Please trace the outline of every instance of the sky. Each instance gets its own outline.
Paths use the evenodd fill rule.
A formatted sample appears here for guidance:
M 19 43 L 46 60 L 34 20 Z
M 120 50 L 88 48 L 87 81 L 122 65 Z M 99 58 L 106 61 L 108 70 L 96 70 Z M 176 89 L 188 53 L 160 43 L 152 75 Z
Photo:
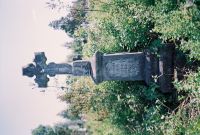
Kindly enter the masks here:
M 47 124 L 52 125 L 63 120 L 62 118 L 57 115 L 60 111 L 66 108 L 66 104 L 58 100 L 57 97 L 59 91 L 49 87 L 45 92 L 41 92 L 41 89 L 33 88 L 34 78 L 29 78 L 22 75 L 22 67 L 32 62 L 34 56 L 34 52 L 39 52 L 44 51 L 48 59 L 47 63 L 52 61 L 57 63 L 66 61 L 67 55 L 70 55 L 71 51 L 61 46 L 66 42 L 71 41 L 63 31 L 58 31 L 54 30 L 48 26 L 49 22 L 64 15 L 67 12 L 58 12 L 50 10 L 45 4 L 48 0 L 0 0 L 0 135 L 30 135 L 32 130 L 40 124 Z M 57 77 L 60 80 L 58 86 L 64 85 L 64 80 L 65 76 Z M 55 85 L 54 82 L 55 79 L 51 78 L 51 85 Z

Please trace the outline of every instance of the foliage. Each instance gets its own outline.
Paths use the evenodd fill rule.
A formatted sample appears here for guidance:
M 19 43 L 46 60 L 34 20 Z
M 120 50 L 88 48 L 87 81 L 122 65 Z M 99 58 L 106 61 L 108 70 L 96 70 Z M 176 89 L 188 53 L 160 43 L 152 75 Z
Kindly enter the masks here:
M 95 118 L 99 117 L 99 115 L 94 112 L 92 113 L 88 113 L 86 116 L 87 121 L 88 119 L 87 124 L 87 126 L 89 130 L 89 134 L 96 135 L 114 135 L 112 134 L 119 135 L 126 135 L 126 133 L 119 129 L 117 126 L 113 125 L 109 119 L 104 119 L 101 121 Z
M 54 126 L 55 134 L 58 135 L 71 135 L 72 131 L 71 128 L 70 130 L 66 124 L 57 124 L 55 125 Z
M 40 125 L 38 127 L 33 130 L 32 131 L 32 135 L 71 135 L 72 131 L 73 130 L 68 129 L 68 126 L 64 124 L 58 124 L 53 127 Z
M 200 99 L 199 95 L 200 89 L 200 70 L 198 69 L 199 70 L 195 73 L 190 73 L 185 80 L 175 82 L 175 85 L 179 94 L 178 95 L 178 96 L 180 103 L 173 111 L 170 115 L 166 117 L 165 126 L 169 128 L 171 130 L 165 130 L 165 134 L 189 134 L 187 135 L 194 134 L 199 134 L 200 130 L 200 123 L 199 125 L 200 119 Z
M 142 5 L 135 5 L 127 2 L 123 2 L 119 3 L 115 1 L 109 1 L 106 5 L 104 4 L 100 5 L 103 6 L 105 10 L 106 8 L 106 12 L 101 13 L 100 17 L 98 18 L 94 15 L 97 13 L 90 13 L 91 15 L 91 19 L 94 18 L 92 21 L 93 21 L 88 29 L 88 42 L 84 47 L 84 51 L 85 55 L 91 55 L 97 50 L 108 53 L 127 51 L 136 51 L 141 50 L 145 47 L 151 42 L 151 38 L 148 37 L 148 33 L 150 33 L 151 28 L 151 24 L 150 19 L 151 21 L 151 15 L 149 11 Z M 140 10 L 137 10 L 136 6 L 140 6 Z
M 161 38 L 164 40 L 169 40 L 172 42 L 180 41 L 180 49 L 181 49 L 186 52 L 189 51 L 189 56 L 190 58 L 194 58 L 198 60 L 200 60 L 200 45 L 199 47 L 200 41 L 200 11 L 197 7 L 193 6 L 195 7 L 191 7 L 188 9 L 181 9 L 173 11 L 167 14 L 161 14 L 156 16 L 155 25 L 154 31 L 157 32 L 162 33 L 162 34 Z
M 97 121 L 96 123 L 103 123 L 102 128 L 106 128 L 111 126 L 114 123 L 115 127 L 107 132 L 104 130 L 91 128 L 97 132 L 96 135 L 99 132 L 103 134 L 109 134 L 113 130 L 125 134 L 131 134 L 133 129 L 140 125 L 143 128 L 137 129 L 139 134 L 143 129 L 145 134 L 146 131 L 145 128 L 149 128 L 147 126 L 154 124 L 155 126 L 158 121 L 161 121 L 161 114 L 159 114 L 162 109 L 167 110 L 165 106 L 161 106 L 160 102 L 162 101 L 164 102 L 162 95 L 157 92 L 157 86 L 152 84 L 149 88 L 145 87 L 143 83 L 128 82 L 116 81 L 109 82 L 105 82 L 97 86 L 94 86 L 92 80 L 89 78 L 83 78 L 79 79 L 75 79 L 70 92 L 68 92 L 60 98 L 70 104 L 70 111 L 74 116 L 78 116 L 80 114 L 85 114 L 89 113 L 91 115 L 88 115 L 89 125 L 94 122 L 95 125 L 94 119 Z M 89 116 L 94 114 L 96 115 L 92 116 L 96 118 L 92 119 L 89 118 Z M 155 114 L 153 116 L 149 114 L 149 113 Z M 152 117 L 149 121 L 149 115 Z M 161 100 L 158 103 L 158 98 Z M 146 125 L 142 125 L 146 122 Z M 156 106 L 154 109 L 154 104 Z M 163 115 L 165 112 L 163 111 Z M 157 118 L 157 120 L 154 119 Z
M 53 129 L 49 126 L 47 126 L 39 125 L 36 129 L 32 130 L 32 135 L 55 135 L 55 133 Z
M 80 79 L 73 80 L 73 82 L 70 91 L 65 94 L 66 95 L 60 96 L 60 99 L 63 101 L 67 101 L 65 102 L 70 103 L 70 107 L 71 105 L 69 112 L 76 117 L 83 112 L 87 112 L 90 107 L 90 105 L 89 103 L 91 98 L 92 92 L 91 90 L 94 89 L 94 85 L 92 85 L 93 82 L 91 80 L 87 79 L 80 78 Z M 85 85 L 86 84 L 88 85 Z
M 55 29 L 60 29 L 65 31 L 68 35 L 72 37 L 74 33 L 75 30 L 84 22 L 85 22 L 84 16 L 85 18 L 86 13 L 85 9 L 87 8 L 86 5 L 86 0 L 78 0 L 71 8 L 70 13 L 65 16 L 66 17 L 61 17 L 60 19 L 53 21 L 49 24 L 49 26 L 54 28 Z M 54 6 L 53 7 L 55 7 L 57 5 L 53 4 L 55 3 L 49 5 L 54 5 L 56 5 Z M 63 8 L 67 8 L 64 6 L 64 7 L 60 6 Z M 58 3 L 59 5 L 63 3 Z M 49 6 L 51 7 L 52 7 L 52 6 Z
M 59 98 L 66 102 L 71 104 L 68 110 L 70 117 L 77 117 L 81 114 L 86 114 L 89 128 L 93 134 L 129 134 L 144 135 L 165 134 L 169 135 L 180 134 L 198 134 L 200 131 L 200 69 L 196 70 L 199 65 L 200 55 L 200 0 L 182 0 L 125 0 L 89 0 L 89 9 L 86 15 L 82 16 L 79 22 L 72 27 L 68 22 L 63 29 L 71 36 L 73 36 L 75 41 L 72 48 L 79 54 L 86 58 L 91 56 L 97 51 L 107 53 L 141 51 L 148 48 L 155 51 L 161 46 L 166 43 L 175 44 L 177 51 L 182 51 L 187 58 L 188 67 L 194 67 L 186 69 L 190 72 L 183 75 L 182 80 L 176 80 L 174 84 L 176 92 L 169 95 L 162 94 L 158 91 L 159 87 L 155 84 L 148 86 L 141 82 L 117 81 L 104 82 L 97 86 L 94 85 L 90 78 L 73 78 L 71 81 L 71 89 Z M 78 15 L 74 14 L 75 19 Z
M 187 78 L 185 80 L 174 83 L 177 85 L 175 85 L 177 88 L 178 92 L 183 92 L 192 94 L 192 96 L 197 97 L 199 97 L 200 96 L 199 94 L 200 90 L 199 92 L 200 88 L 200 68 L 196 71 L 198 72 L 194 72 L 188 73 Z

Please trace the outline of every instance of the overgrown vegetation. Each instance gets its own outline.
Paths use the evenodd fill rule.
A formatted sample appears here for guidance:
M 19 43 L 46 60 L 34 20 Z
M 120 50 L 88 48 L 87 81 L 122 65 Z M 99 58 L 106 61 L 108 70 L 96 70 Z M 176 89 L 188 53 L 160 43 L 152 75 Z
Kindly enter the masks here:
M 58 124 L 54 126 L 55 127 L 47 126 L 39 125 L 38 127 L 33 130 L 32 131 L 32 135 L 71 135 L 72 131 L 73 130 L 68 129 L 68 127 L 66 125 L 62 124 Z
M 200 0 L 194 0 L 124 0 L 78 0 L 77 3 L 85 2 L 85 5 L 76 4 L 76 9 L 80 8 L 83 15 L 78 25 L 77 23 L 72 32 L 66 28 L 72 26 L 68 23 L 64 24 L 68 27 L 62 28 L 73 37 L 75 38 L 74 48 L 77 53 L 82 54 L 84 58 L 91 57 L 97 50 L 105 53 L 126 52 L 141 51 L 148 48 L 156 52 L 157 48 L 166 43 L 175 45 L 177 52 L 181 52 L 181 56 L 186 58 L 185 64 L 181 67 L 177 67 L 177 71 L 182 73 L 180 78 L 175 78 L 174 84 L 176 92 L 169 95 L 165 95 L 159 92 L 159 88 L 155 83 L 148 87 L 143 82 L 116 81 L 104 82 L 96 86 L 90 78 L 71 78 L 71 87 L 69 91 L 60 98 L 70 104 L 69 113 L 75 117 L 84 114 L 87 120 L 88 128 L 91 134 L 98 135 L 100 134 L 105 135 L 120 135 L 124 134 L 147 135 L 161 134 L 165 135 L 200 134 L 200 71 L 199 67 L 200 53 Z M 76 19 L 76 15 L 71 17 Z

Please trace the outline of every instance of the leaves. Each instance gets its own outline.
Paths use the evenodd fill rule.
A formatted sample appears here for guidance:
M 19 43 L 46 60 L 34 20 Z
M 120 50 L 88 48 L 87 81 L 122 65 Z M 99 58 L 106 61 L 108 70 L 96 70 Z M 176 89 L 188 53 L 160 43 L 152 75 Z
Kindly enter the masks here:
M 72 46 L 76 53 L 83 55 L 83 57 L 91 57 L 96 51 L 100 51 L 104 53 L 143 51 L 145 49 L 150 49 L 156 54 L 159 47 L 166 43 L 175 44 L 178 51 L 183 51 L 184 55 L 188 56 L 188 62 L 190 66 L 196 66 L 195 69 L 200 65 L 193 65 L 194 60 L 197 64 L 200 59 L 200 2 L 196 0 L 192 5 L 188 6 L 188 1 L 184 0 L 158 0 L 160 1 L 152 0 L 90 0 L 89 8 L 90 12 L 83 12 L 84 4 L 77 5 L 82 11 L 80 12 L 76 11 L 71 11 L 71 15 L 61 19 L 56 22 L 52 26 L 63 30 L 76 40 Z M 199 70 L 194 70 L 189 72 L 188 76 L 174 82 L 178 93 L 177 99 L 174 101 L 174 95 L 164 95 L 159 93 L 157 85 L 153 84 L 147 87 L 144 83 L 140 82 L 116 81 L 104 82 L 96 87 L 89 78 L 73 78 L 71 90 L 60 98 L 70 104 L 70 114 L 78 116 L 78 114 L 86 113 L 87 115 L 96 114 L 94 119 L 101 121 L 102 126 L 98 130 L 94 130 L 94 133 L 111 134 L 167 134 L 171 135 L 178 134 L 198 134 L 200 129 L 200 103 L 199 97 L 200 83 Z M 113 125 L 113 130 L 104 130 L 111 127 Z M 93 119 L 88 122 L 93 123 Z M 111 132 L 116 131 L 117 133 Z

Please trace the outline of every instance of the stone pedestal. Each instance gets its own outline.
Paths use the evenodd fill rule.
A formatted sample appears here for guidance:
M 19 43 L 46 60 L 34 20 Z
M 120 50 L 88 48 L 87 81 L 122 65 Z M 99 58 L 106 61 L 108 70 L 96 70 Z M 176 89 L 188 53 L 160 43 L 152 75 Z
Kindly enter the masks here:
M 100 53 L 101 52 L 96 52 L 94 56 L 91 60 L 91 75 L 95 83 L 98 84 L 102 82 L 103 81 L 113 80 L 130 81 L 145 81 L 146 85 L 150 85 L 150 83 L 155 82 L 160 86 L 160 90 L 164 93 L 168 93 L 172 92 L 173 88 L 172 82 L 173 80 L 174 68 L 173 64 L 174 58 L 174 46 L 172 45 L 165 45 L 165 46 L 159 49 L 159 55 L 157 56 L 153 54 L 148 50 L 144 52 L 128 53 L 104 54 Z
M 160 54 L 159 61 L 159 78 L 158 82 L 160 89 L 163 93 L 171 93 L 173 90 L 174 73 L 174 61 L 175 59 L 174 54 L 175 46 L 171 44 L 165 44 L 161 49 L 160 47 L 159 54 Z
M 144 80 L 145 76 L 144 71 L 145 64 L 145 60 L 144 58 L 145 56 L 143 52 L 131 53 L 126 53 L 106 54 L 103 55 L 103 54 L 99 52 L 96 52 L 94 56 L 92 60 L 91 59 L 92 70 L 91 74 L 93 79 L 96 84 L 100 83 L 103 81 L 113 80 L 134 81 L 138 80 L 139 81 Z

